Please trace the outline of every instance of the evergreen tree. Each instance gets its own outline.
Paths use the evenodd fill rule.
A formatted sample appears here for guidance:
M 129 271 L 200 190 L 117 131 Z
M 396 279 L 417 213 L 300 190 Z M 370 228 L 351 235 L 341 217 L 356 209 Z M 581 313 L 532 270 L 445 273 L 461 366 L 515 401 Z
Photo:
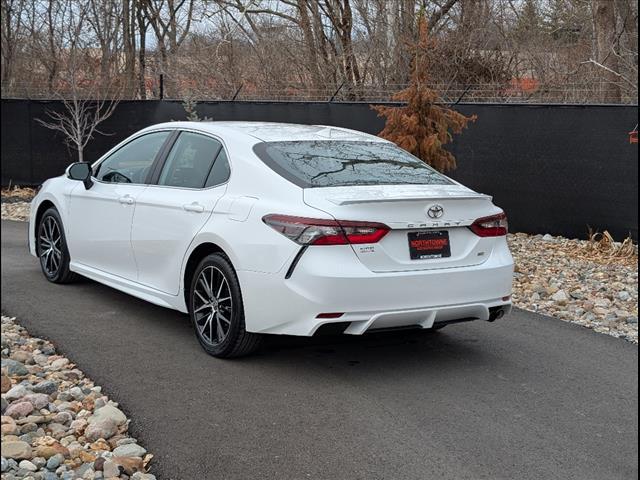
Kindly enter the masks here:
M 435 42 L 429 37 L 426 18 L 422 14 L 419 19 L 419 35 L 417 41 L 408 45 L 408 49 L 412 56 L 410 82 L 408 87 L 393 95 L 393 100 L 406 103 L 405 107 L 375 106 L 371 107 L 381 116 L 386 118 L 385 126 L 379 135 L 408 151 L 441 172 L 456 168 L 456 158 L 442 146 L 452 141 L 452 133 L 460 134 L 470 121 L 475 121 L 476 116 L 467 117 L 456 111 L 438 103 L 438 94 L 429 85 L 429 54 Z

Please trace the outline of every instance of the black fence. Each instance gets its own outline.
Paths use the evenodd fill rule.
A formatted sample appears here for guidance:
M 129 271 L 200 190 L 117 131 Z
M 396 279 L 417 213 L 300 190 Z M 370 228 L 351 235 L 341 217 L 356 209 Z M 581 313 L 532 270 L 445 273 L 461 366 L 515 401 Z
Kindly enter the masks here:
M 459 167 L 449 175 L 475 190 L 493 195 L 495 203 L 506 210 L 513 231 L 560 234 L 571 237 L 586 237 L 588 226 L 601 230 L 607 229 L 618 239 L 630 234 L 637 240 L 638 226 L 638 147 L 629 143 L 628 133 L 638 123 L 637 106 L 605 106 L 460 104 L 456 108 L 466 114 L 476 114 L 479 119 L 450 145 Z M 46 119 L 46 109 L 61 111 L 62 103 L 55 101 L 3 100 L 1 104 L 1 184 L 38 184 L 47 178 L 61 174 L 66 166 L 76 158 L 76 152 L 65 146 L 62 135 L 40 126 L 34 119 Z M 206 102 L 198 105 L 198 114 L 217 120 L 272 121 L 340 126 L 376 134 L 383 128 L 383 122 L 367 104 L 355 103 Z M 143 127 L 164 121 L 185 119 L 185 112 L 179 101 L 125 101 L 120 103 L 113 116 L 101 125 L 101 130 L 111 135 L 93 138 L 85 152 L 85 160 L 94 160 L 115 144 Z

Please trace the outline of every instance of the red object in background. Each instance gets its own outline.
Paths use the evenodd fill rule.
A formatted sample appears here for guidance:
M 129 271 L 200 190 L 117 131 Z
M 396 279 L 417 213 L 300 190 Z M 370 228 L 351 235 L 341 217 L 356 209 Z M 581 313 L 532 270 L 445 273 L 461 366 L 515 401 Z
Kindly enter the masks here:
M 629 141 L 631 144 L 636 143 L 637 145 L 638 141 L 638 126 L 637 124 L 635 128 L 633 131 L 629 132 Z

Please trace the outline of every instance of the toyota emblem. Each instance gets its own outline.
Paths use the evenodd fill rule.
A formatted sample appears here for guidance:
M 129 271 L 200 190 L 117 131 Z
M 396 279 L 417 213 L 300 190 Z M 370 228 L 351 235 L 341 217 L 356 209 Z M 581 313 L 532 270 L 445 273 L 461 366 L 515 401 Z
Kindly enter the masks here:
M 444 212 L 444 210 L 442 206 L 438 204 L 434 205 L 433 205 L 428 208 L 427 213 L 428 217 L 432 218 L 433 219 L 437 219 L 443 216 Z

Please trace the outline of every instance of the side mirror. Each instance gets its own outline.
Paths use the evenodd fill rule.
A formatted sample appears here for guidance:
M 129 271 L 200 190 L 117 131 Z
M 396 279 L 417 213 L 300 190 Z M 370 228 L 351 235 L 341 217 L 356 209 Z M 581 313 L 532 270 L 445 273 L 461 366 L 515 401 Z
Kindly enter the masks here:
M 88 189 L 92 187 L 94 182 L 91 180 L 92 170 L 90 164 L 85 162 L 77 162 L 70 164 L 66 171 L 66 176 L 70 179 L 84 182 L 85 189 L 89 190 Z

